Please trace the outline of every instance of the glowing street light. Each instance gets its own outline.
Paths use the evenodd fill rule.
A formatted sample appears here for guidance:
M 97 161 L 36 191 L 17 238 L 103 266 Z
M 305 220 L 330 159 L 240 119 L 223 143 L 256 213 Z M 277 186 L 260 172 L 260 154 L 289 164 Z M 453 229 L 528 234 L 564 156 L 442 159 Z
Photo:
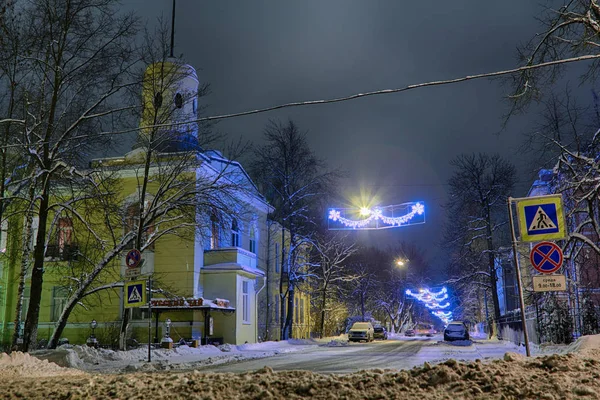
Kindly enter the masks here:
M 369 216 L 371 214 L 371 210 L 369 208 L 365 207 L 361 207 L 360 210 L 360 215 L 363 216 Z

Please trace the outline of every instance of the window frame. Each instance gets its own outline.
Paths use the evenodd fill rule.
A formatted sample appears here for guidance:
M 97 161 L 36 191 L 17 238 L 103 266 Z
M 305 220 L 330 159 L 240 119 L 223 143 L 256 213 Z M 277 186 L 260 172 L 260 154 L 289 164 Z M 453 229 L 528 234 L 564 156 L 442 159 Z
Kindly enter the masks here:
M 257 254 L 256 247 L 257 242 L 256 239 L 256 230 L 254 224 L 250 224 L 249 235 L 249 251 L 254 254 Z
M 68 292 L 68 288 L 64 286 L 52 286 L 52 293 L 50 318 L 50 322 L 58 322 L 63 311 L 65 307 L 69 297 Z
M 242 280 L 242 322 L 245 324 L 251 324 L 250 310 L 249 281 L 247 280 Z
M 231 246 L 234 247 L 240 247 L 240 228 L 238 220 L 236 218 L 232 218 L 231 227 Z

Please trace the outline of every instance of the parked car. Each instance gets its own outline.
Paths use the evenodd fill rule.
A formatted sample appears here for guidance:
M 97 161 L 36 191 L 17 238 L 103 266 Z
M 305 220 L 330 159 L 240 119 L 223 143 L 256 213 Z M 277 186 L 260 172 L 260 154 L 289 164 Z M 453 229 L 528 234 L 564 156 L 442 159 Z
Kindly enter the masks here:
M 348 333 L 348 341 L 365 341 L 369 342 L 374 340 L 374 330 L 373 325 L 369 322 L 355 322 L 351 328 Z
M 378 339 L 387 340 L 388 338 L 388 334 L 386 329 L 384 328 L 386 327 L 378 326 L 376 327 L 374 327 L 374 339 Z
M 416 328 L 416 335 L 419 336 L 423 336 L 432 337 L 436 332 L 433 326 L 429 324 L 418 324 Z
M 444 341 L 463 340 L 470 340 L 468 329 L 464 323 L 460 321 L 454 321 L 449 323 L 446 327 L 444 331 Z
M 414 329 L 410 328 L 411 329 L 406 329 L 405 332 L 405 336 L 410 337 L 414 337 L 416 333 Z

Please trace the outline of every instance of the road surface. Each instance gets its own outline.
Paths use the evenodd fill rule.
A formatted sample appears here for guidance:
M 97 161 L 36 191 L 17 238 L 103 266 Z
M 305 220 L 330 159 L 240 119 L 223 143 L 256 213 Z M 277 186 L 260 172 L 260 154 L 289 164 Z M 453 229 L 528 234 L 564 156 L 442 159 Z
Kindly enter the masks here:
M 305 370 L 322 373 L 351 373 L 364 369 L 385 368 L 402 369 L 411 368 L 424 362 L 423 358 L 417 354 L 426 346 L 434 346 L 440 338 L 433 338 L 413 338 L 406 340 L 396 340 L 376 341 L 369 343 L 352 343 L 342 347 L 333 347 L 321 346 L 302 352 L 280 354 L 272 357 L 246 361 L 218 366 L 212 366 L 201 369 L 213 372 L 245 372 L 259 369 L 268 366 L 277 371 L 288 370 Z

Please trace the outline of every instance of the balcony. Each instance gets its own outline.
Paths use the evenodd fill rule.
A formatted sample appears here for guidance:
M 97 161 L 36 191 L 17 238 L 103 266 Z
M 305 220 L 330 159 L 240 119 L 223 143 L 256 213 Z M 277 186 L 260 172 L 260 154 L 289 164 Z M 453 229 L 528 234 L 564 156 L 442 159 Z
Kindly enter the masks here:
M 54 244 L 52 245 L 48 245 L 46 249 L 45 257 L 53 260 L 54 261 L 76 261 L 79 253 L 78 245 L 74 244 L 66 244 L 61 246 Z
M 204 251 L 204 267 L 219 265 L 236 264 L 240 266 L 244 269 L 256 270 L 257 266 L 257 255 L 238 247 L 226 247 L 228 248 L 223 248 L 208 250 Z

